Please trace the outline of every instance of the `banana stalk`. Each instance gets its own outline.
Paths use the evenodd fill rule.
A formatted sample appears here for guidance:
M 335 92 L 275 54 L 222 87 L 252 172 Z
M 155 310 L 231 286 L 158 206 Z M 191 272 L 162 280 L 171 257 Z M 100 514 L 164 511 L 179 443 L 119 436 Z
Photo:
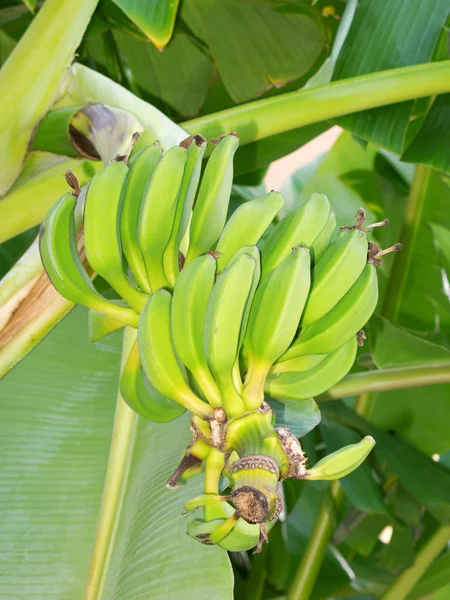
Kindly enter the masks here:
M 66 72 L 99 0 L 80 0 L 75 3 L 71 0 L 47 0 L 14 50 L 11 54 L 0 72 L 0 88 L 9 93 L 3 93 L 0 102 L 0 163 L 2 167 L 0 177 L 0 197 L 7 192 L 21 171 L 34 129 L 55 100 Z

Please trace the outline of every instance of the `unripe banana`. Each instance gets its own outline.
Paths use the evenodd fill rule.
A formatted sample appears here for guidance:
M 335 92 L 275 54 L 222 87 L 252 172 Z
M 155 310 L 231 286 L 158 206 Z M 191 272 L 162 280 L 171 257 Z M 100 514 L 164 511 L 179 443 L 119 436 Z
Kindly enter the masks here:
M 162 154 L 160 144 L 156 143 L 133 155 L 129 162 L 129 168 L 124 187 L 122 211 L 120 225 L 123 250 L 129 266 L 140 288 L 147 293 L 151 292 L 144 261 L 138 241 L 138 225 L 141 203 L 147 183 L 160 159 Z
M 376 268 L 372 264 L 367 264 L 359 278 L 342 299 L 323 317 L 318 321 L 301 330 L 299 336 L 281 358 L 279 362 L 283 362 L 297 357 L 312 354 L 327 354 L 342 346 L 348 341 L 355 336 L 358 331 L 362 329 L 374 312 L 378 298 L 378 286 Z
M 202 392 L 213 407 L 221 406 L 222 402 L 219 390 L 209 369 L 205 356 L 203 335 L 206 311 L 209 298 L 215 281 L 216 267 L 216 262 L 212 255 L 207 254 L 198 257 L 184 267 L 179 276 L 173 293 L 172 310 L 173 340 L 176 351 L 181 360 L 193 375 Z
M 189 234 L 189 248 L 186 259 L 187 264 L 196 257 L 209 251 L 217 241 L 223 229 L 226 219 L 232 184 L 233 174 L 233 158 L 239 144 L 239 138 L 234 132 L 220 139 L 218 144 L 211 154 L 204 172 L 197 199 L 193 211 Z
M 92 309 L 90 309 L 88 313 L 88 337 L 91 342 L 95 342 L 112 333 L 122 328 L 127 324 L 122 321 Z M 123 301 L 111 300 L 111 303 L 123 306 Z
M 216 544 L 228 551 L 233 552 L 247 551 L 257 546 L 260 539 L 260 528 L 258 524 L 250 524 L 241 518 L 236 521 L 232 527 L 233 521 L 237 515 L 236 511 L 231 505 L 226 502 L 222 502 L 218 505 L 219 509 L 217 518 L 210 521 L 196 520 L 189 523 L 187 530 L 189 535 L 198 541 L 205 544 Z M 275 521 L 271 521 L 266 524 L 267 532 L 273 527 Z M 223 535 L 224 531 L 228 531 L 226 535 Z M 224 528 L 217 531 L 222 526 Z
M 267 277 L 267 282 L 255 296 L 246 333 L 246 349 L 249 360 L 249 367 L 243 391 L 243 398 L 249 410 L 254 410 L 260 406 L 264 399 L 264 382 L 271 367 L 276 361 L 287 349 L 295 336 L 310 287 L 310 251 L 302 247 L 296 247 Z
M 207 361 L 220 390 L 225 410 L 229 415 L 234 416 L 244 411 L 245 407 L 234 386 L 232 372 L 238 356 L 242 325 L 247 304 L 252 301 L 251 294 L 253 287 L 256 264 L 254 259 L 248 255 L 242 254 L 228 266 L 218 279 L 214 286 L 208 303 L 205 320 L 204 337 L 204 347 Z
M 184 412 L 184 407 L 174 401 L 164 397 L 155 390 L 151 388 L 149 382 L 145 381 L 141 369 L 141 365 L 137 342 L 135 342 L 131 350 L 121 375 L 120 384 L 120 391 L 122 396 L 125 401 L 135 412 L 144 417 L 155 422 L 168 422 L 175 419 Z
M 137 138 L 133 145 L 130 152 L 129 157 L 130 161 L 137 154 L 142 150 L 152 145 L 157 141 L 154 133 L 148 130 L 144 130 L 138 133 L 138 138 L 135 133 L 134 136 Z
M 366 458 L 376 443 L 374 439 L 370 436 L 366 436 L 360 442 L 346 446 L 320 460 L 313 468 L 306 471 L 305 479 L 312 480 L 333 480 L 342 478 L 354 471 Z
M 308 355 L 302 356 L 281 362 L 281 359 L 273 365 L 270 371 L 270 375 L 287 372 L 302 372 L 307 371 L 313 368 L 326 358 L 327 354 L 320 355 Z
M 200 177 L 203 156 L 206 149 L 206 141 L 201 135 L 195 135 L 182 142 L 181 146 L 187 148 L 187 160 L 181 185 L 180 193 L 178 198 L 174 222 L 169 242 L 164 253 L 163 261 L 164 271 L 169 284 L 174 287 L 180 270 L 179 263 L 179 255 L 181 243 L 188 227 L 192 212 L 192 208 L 197 190 Z
M 185 408 L 201 418 L 207 420 L 213 417 L 213 409 L 194 394 L 189 386 L 184 369 L 176 354 L 172 339 L 172 296 L 165 290 L 158 290 L 150 298 L 139 320 L 138 335 L 139 352 L 144 372 L 151 385 L 162 395 L 179 403 Z
M 225 227 L 221 235 L 217 244 L 216 250 L 220 255 L 217 260 L 217 268 L 219 272 L 223 271 L 230 259 L 238 249 L 244 246 L 256 245 L 259 240 L 284 204 L 284 200 L 281 194 L 277 192 L 271 192 L 260 198 L 244 203 L 234 212 Z
M 123 258 L 120 237 L 120 218 L 122 198 L 122 189 L 128 173 L 128 167 L 123 160 L 109 164 L 95 174 L 90 183 L 86 198 L 84 213 L 84 245 L 88 261 L 93 270 L 107 281 L 136 311 L 140 312 L 145 304 L 147 296 L 138 290 L 126 277 L 123 270 Z
M 74 214 L 76 205 L 76 199 L 72 194 L 68 193 L 63 195 L 47 213 L 41 226 L 39 240 L 39 248 L 42 262 L 50 280 L 57 291 L 65 298 L 75 303 L 79 303 L 137 328 L 138 316 L 132 309 L 117 305 L 108 301 L 97 292 L 86 272 L 77 249 L 76 227 Z
M 357 340 L 355 336 L 342 347 L 329 354 L 313 368 L 307 371 L 301 372 L 287 372 L 270 376 L 266 379 L 265 388 L 267 395 L 280 400 L 304 400 L 319 395 L 340 381 L 350 370 L 355 360 L 357 349 Z
M 330 211 L 328 219 L 323 229 L 317 237 L 313 243 L 310 249 L 311 253 L 311 261 L 312 265 L 316 264 L 320 259 L 330 243 L 336 228 L 336 216 L 334 211 Z
M 305 327 L 317 321 L 333 308 L 343 297 L 357 280 L 361 274 L 367 262 L 368 243 L 366 234 L 358 229 L 343 231 L 337 240 L 328 247 L 319 261 L 314 267 L 311 291 L 307 301 L 301 321 L 301 326 Z
M 321 194 L 312 194 L 311 198 L 298 208 L 288 213 L 280 222 L 265 242 L 261 249 L 262 279 L 285 259 L 296 245 L 300 245 L 310 248 L 326 225 L 330 214 L 330 205 L 327 197 Z
M 164 287 L 170 287 L 164 272 L 163 261 L 163 256 L 170 239 L 187 158 L 187 150 L 179 146 L 174 146 L 167 151 L 157 165 L 144 191 L 139 218 L 138 239 L 144 260 L 149 281 L 152 292 Z

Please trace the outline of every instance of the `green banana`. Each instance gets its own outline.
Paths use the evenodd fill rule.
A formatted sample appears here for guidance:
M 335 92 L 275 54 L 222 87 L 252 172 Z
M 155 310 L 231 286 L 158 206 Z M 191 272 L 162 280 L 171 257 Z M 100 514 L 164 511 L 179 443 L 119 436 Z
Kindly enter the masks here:
M 310 254 L 308 249 L 298 246 L 267 276 L 267 282 L 255 296 L 246 334 L 246 350 L 249 357 L 249 368 L 243 390 L 243 398 L 249 410 L 254 410 L 260 406 L 264 399 L 264 382 L 271 367 L 282 354 L 287 350 L 295 335 L 308 296 L 310 285 Z
M 137 328 L 138 316 L 131 308 L 119 306 L 108 301 L 98 293 L 88 276 L 81 260 L 77 247 L 75 216 L 76 199 L 71 193 L 65 193 L 47 213 L 41 226 L 39 238 L 39 248 L 42 262 L 49 278 L 56 290 L 65 298 L 75 303 L 79 303 L 97 311 L 104 313 L 115 319 Z
M 88 337 L 91 342 L 95 342 L 112 333 L 124 327 L 127 324 L 122 321 L 100 312 L 93 309 L 90 309 L 88 313 Z M 122 307 L 124 302 L 116 300 L 109 301 L 114 304 L 117 304 Z
M 122 372 L 120 383 L 120 391 L 123 398 L 128 405 L 136 412 L 143 417 L 153 421 L 162 423 L 172 421 L 184 412 L 184 407 L 174 401 L 164 397 L 155 390 L 151 388 L 150 382 L 145 381 L 141 369 L 141 365 L 137 342 L 135 342 L 131 350 Z
M 340 348 L 329 354 L 320 362 L 310 370 L 301 372 L 287 372 L 269 376 L 266 380 L 264 391 L 271 397 L 282 400 L 304 400 L 319 395 L 340 381 L 350 370 L 355 360 L 357 349 L 357 340 L 355 334 L 350 340 Z
M 209 251 L 217 241 L 225 224 L 232 184 L 233 174 L 233 158 L 239 144 L 238 136 L 234 132 L 219 139 L 219 143 L 211 154 L 204 172 L 197 199 L 194 208 L 189 233 L 189 247 L 186 259 L 187 264 L 196 257 Z
M 138 290 L 126 277 L 123 270 L 123 260 L 120 236 L 120 216 L 123 184 L 128 173 L 128 166 L 122 161 L 110 163 L 94 175 L 90 183 L 86 198 L 84 212 L 84 245 L 88 261 L 93 270 L 107 281 L 130 306 L 140 313 L 145 304 L 147 296 Z
M 131 149 L 129 156 L 130 161 L 137 154 L 142 150 L 152 145 L 157 141 L 154 133 L 148 130 L 142 130 L 138 135 L 134 134 L 137 138 L 134 143 Z
M 281 359 L 273 365 L 270 371 L 270 375 L 287 372 L 300 372 L 307 371 L 313 368 L 326 358 L 327 354 L 320 355 L 308 355 L 302 356 L 281 362 Z
M 233 527 L 233 521 L 237 516 L 236 510 L 227 502 L 224 501 L 217 505 L 218 508 L 215 519 L 207 521 L 197 519 L 188 524 L 187 530 L 189 535 L 202 543 L 208 544 L 217 544 L 225 550 L 233 552 L 247 551 L 257 546 L 260 540 L 260 528 L 259 524 L 251 524 L 241 518 L 235 521 Z M 266 524 L 267 532 L 273 527 L 275 521 L 271 521 Z
M 172 295 L 165 290 L 157 290 L 150 298 L 140 317 L 138 331 L 138 342 L 143 371 L 152 386 L 163 396 L 177 402 L 194 414 L 205 420 L 211 419 L 213 415 L 213 408 L 195 395 L 189 387 L 185 371 L 176 354 L 172 339 Z
M 271 192 L 260 198 L 244 203 L 234 212 L 225 227 L 221 235 L 217 244 L 216 250 L 220 255 L 217 260 L 217 268 L 219 272 L 223 271 L 230 259 L 236 251 L 243 246 L 256 245 L 259 240 L 267 228 L 273 220 L 284 204 L 284 200 L 281 194 L 277 192 Z
M 373 448 L 376 442 L 371 436 L 366 436 L 360 442 L 346 446 L 327 456 L 321 460 L 312 468 L 306 471 L 305 479 L 310 480 L 335 480 L 346 476 L 358 467 L 365 459 Z
M 311 253 L 311 264 L 313 265 L 318 262 L 329 245 L 332 239 L 334 233 L 336 229 L 336 216 L 334 211 L 330 211 L 328 219 L 323 229 L 317 237 L 313 243 L 310 249 Z
M 326 225 L 330 214 L 330 205 L 327 197 L 321 194 L 312 194 L 311 198 L 298 208 L 290 212 L 282 219 L 262 246 L 261 251 L 262 279 L 288 256 L 293 247 L 300 245 L 310 248 Z
M 234 416 L 244 411 L 245 407 L 235 388 L 232 372 L 238 357 L 242 325 L 247 306 L 252 300 L 251 293 L 254 288 L 254 275 L 256 267 L 256 262 L 252 257 L 246 254 L 241 254 L 229 265 L 219 277 L 213 288 L 207 307 L 204 329 L 204 347 L 207 361 L 220 390 L 223 400 L 223 406 L 229 415 Z
M 368 243 L 366 234 L 358 229 L 343 231 L 337 240 L 328 247 L 319 261 L 314 268 L 312 278 L 312 286 L 301 321 L 301 326 L 305 327 L 317 321 L 333 308 L 342 298 L 357 280 L 364 268 L 367 262 Z
M 138 225 L 141 202 L 147 183 L 160 159 L 162 154 L 159 144 L 155 143 L 133 155 L 129 162 L 129 169 L 124 186 L 122 211 L 120 225 L 122 245 L 124 253 L 131 271 L 141 289 L 147 293 L 151 293 L 144 260 L 138 241 Z
M 180 270 L 179 263 L 179 255 L 181 244 L 187 230 L 190 220 L 192 212 L 192 208 L 199 183 L 203 157 L 206 149 L 206 141 L 201 135 L 195 135 L 188 138 L 180 144 L 183 147 L 187 148 L 187 159 L 179 196 L 177 203 L 173 226 L 169 242 L 164 253 L 163 261 L 164 271 L 169 284 L 174 287 Z
M 179 276 L 174 289 L 172 305 L 172 322 L 173 342 L 177 353 L 181 360 L 193 375 L 198 385 L 210 404 L 215 407 L 221 406 L 222 402 L 220 392 L 207 364 L 203 341 L 203 329 L 208 301 L 215 281 L 216 267 L 216 261 L 209 253 L 195 259 L 182 270 Z
M 358 279 L 343 298 L 324 316 L 319 320 L 301 330 L 298 337 L 280 359 L 280 363 L 297 357 L 312 354 L 327 354 L 341 347 L 361 330 L 374 312 L 378 298 L 378 286 L 376 268 L 373 264 L 367 264 Z
M 149 282 L 152 292 L 165 287 L 170 287 L 164 272 L 163 261 L 163 256 L 170 239 L 187 158 L 187 150 L 179 146 L 174 146 L 165 153 L 157 165 L 144 191 L 139 218 L 138 238 L 145 264 Z

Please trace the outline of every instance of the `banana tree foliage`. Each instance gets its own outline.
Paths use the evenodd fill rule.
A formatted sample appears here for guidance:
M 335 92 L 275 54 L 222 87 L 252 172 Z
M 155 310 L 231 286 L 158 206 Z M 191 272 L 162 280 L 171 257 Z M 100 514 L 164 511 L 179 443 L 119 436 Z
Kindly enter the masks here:
M 448 147 L 450 124 L 450 8 L 447 0 L 196 0 L 171 0 L 6 1 L 0 6 L 0 156 L 0 423 L 1 435 L 0 598 L 77 599 L 185 598 L 322 600 L 340 598 L 400 600 L 443 599 L 450 595 L 450 426 L 450 165 Z M 236 130 L 240 138 L 228 219 L 236 208 L 268 192 L 263 181 L 269 164 L 306 144 L 337 123 L 344 129 L 330 150 L 290 175 L 280 187 L 285 203 L 280 215 L 303 204 L 314 193 L 327 195 L 339 226 L 347 226 L 362 207 L 372 223 L 389 218 L 389 227 L 373 229 L 373 240 L 385 249 L 400 240 L 404 250 L 379 268 L 380 299 L 350 373 L 340 382 L 314 399 L 271 404 L 279 427 L 288 427 L 300 440 L 311 464 L 366 435 L 378 442 L 368 460 L 340 482 L 286 480 L 283 486 L 284 511 L 259 555 L 202 545 L 187 536 L 182 504 L 202 491 L 195 477 L 175 492 L 164 487 L 189 440 L 189 422 L 186 414 L 168 423 L 155 423 L 131 411 L 119 395 L 119 378 L 128 334 L 120 330 L 96 342 L 88 341 L 88 313 L 60 296 L 44 274 L 35 237 L 46 213 L 68 189 L 63 174 L 71 168 L 83 187 L 110 158 L 125 152 L 135 130 L 150 144 L 157 139 L 164 150 L 199 132 L 208 140 Z M 96 290 L 112 299 L 110 285 L 97 277 Z

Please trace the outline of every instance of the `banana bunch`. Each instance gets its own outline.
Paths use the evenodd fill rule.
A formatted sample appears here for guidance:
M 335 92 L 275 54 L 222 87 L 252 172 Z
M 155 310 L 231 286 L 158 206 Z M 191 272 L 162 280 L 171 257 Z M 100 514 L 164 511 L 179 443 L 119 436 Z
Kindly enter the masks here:
M 187 409 L 191 414 L 192 440 L 167 487 L 176 488 L 180 480 L 204 473 L 204 494 L 185 503 L 185 512 L 200 508 L 204 516 L 189 523 L 187 532 L 202 543 L 218 544 L 229 550 L 259 549 L 283 508 L 279 482 L 288 477 L 307 479 L 333 479 L 347 475 L 363 461 L 375 443 L 370 437 L 328 456 L 309 470 L 298 439 L 286 428 L 275 429 L 274 415 L 264 399 L 303 400 L 324 392 L 348 373 L 364 336 L 361 330 L 372 314 L 379 298 L 376 269 L 385 253 L 400 249 L 400 244 L 383 251 L 366 238 L 371 229 L 388 221 L 366 226 L 364 210 L 358 210 L 354 224 L 338 230 L 327 196 L 316 194 L 269 229 L 283 205 L 282 195 L 274 191 L 239 207 L 226 224 L 233 174 L 233 158 L 240 140 L 234 133 L 212 141 L 214 148 L 201 176 L 207 142 L 198 134 L 163 152 L 158 144 L 136 146 L 106 165 L 82 191 L 71 173 L 66 178 L 74 193 L 66 193 L 48 213 L 41 228 L 40 248 L 43 264 L 55 288 L 69 300 L 89 306 L 89 335 L 93 341 L 126 325 L 137 329 L 137 338 L 124 365 L 119 388 L 126 402 L 141 416 L 159 422 L 171 421 Z M 105 299 L 92 282 L 94 273 L 105 279 L 120 299 Z M 229 481 L 221 488 L 222 477 Z

